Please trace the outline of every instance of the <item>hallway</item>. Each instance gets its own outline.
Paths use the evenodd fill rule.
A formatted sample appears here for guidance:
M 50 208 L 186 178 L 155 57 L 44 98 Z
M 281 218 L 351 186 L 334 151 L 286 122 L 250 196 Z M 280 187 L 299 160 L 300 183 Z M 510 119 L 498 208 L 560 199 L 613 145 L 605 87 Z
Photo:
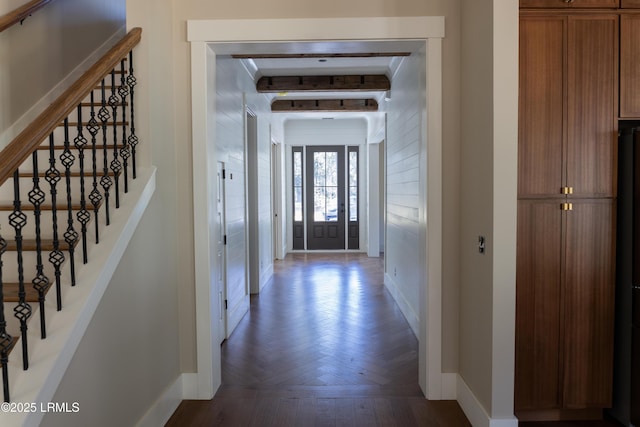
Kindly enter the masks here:
M 418 342 L 383 283 L 383 260 L 360 254 L 293 254 L 276 263 L 274 277 L 259 296 L 251 296 L 251 309 L 230 338 L 222 346 L 222 372 L 223 384 L 212 401 L 184 401 L 176 411 L 167 426 L 359 426 L 434 426 L 461 427 L 470 425 L 456 402 L 428 402 L 423 396 L 418 385 Z

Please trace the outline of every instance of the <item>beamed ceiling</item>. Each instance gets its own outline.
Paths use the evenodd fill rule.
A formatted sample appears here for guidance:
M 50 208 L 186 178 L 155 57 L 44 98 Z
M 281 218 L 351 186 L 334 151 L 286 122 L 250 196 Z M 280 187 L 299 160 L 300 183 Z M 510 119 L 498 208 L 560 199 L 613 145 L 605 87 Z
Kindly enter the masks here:
M 390 77 L 402 58 L 411 55 L 406 51 L 388 51 L 384 52 L 340 52 L 281 53 L 235 54 L 231 57 L 242 60 L 246 67 L 253 72 L 256 83 L 256 90 L 270 97 L 273 112 L 283 113 L 360 112 L 376 112 L 380 102 L 383 102 L 391 87 Z

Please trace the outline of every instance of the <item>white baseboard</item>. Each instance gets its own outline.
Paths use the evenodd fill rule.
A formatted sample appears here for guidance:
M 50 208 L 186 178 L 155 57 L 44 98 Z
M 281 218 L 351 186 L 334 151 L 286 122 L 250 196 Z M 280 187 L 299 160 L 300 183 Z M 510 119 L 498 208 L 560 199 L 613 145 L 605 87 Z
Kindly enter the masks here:
M 185 376 L 194 374 L 182 374 L 176 379 L 172 385 L 168 387 L 165 391 L 149 409 L 143 417 L 137 424 L 137 427 L 155 427 L 165 425 L 177 408 L 183 399 L 184 391 Z
M 396 302 L 405 317 L 416 337 L 419 337 L 419 318 L 413 310 L 403 294 L 400 291 L 396 283 L 389 275 L 385 273 L 384 278 L 384 284 Z
M 457 401 L 473 427 L 518 427 L 518 420 L 514 417 L 502 419 L 492 419 L 461 376 L 457 374 L 457 392 L 458 396 Z
M 458 373 L 442 373 L 441 378 L 441 386 L 442 390 L 441 399 L 444 400 L 457 400 L 457 387 Z
M 264 287 L 271 279 L 274 273 L 274 266 L 272 262 L 262 273 L 260 277 L 259 286 L 259 292 L 260 290 L 261 292 Z
M 191 400 L 202 399 L 199 395 L 198 388 L 198 373 L 182 373 L 183 394 L 182 398 L 186 400 Z

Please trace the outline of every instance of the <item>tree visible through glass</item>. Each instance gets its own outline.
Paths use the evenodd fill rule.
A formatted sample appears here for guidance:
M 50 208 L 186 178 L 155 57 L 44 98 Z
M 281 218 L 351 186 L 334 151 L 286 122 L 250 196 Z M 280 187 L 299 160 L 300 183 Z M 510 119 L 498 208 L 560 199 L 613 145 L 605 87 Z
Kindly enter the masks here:
M 349 221 L 358 221 L 358 151 L 349 151 Z
M 338 156 L 338 152 L 314 152 L 314 220 L 322 222 L 336 222 L 338 218 L 337 193 L 338 189 L 337 185 L 338 181 L 338 169 L 337 164 Z
M 300 151 L 296 151 L 293 153 L 294 179 L 294 221 L 298 222 L 303 220 L 303 185 L 302 152 Z

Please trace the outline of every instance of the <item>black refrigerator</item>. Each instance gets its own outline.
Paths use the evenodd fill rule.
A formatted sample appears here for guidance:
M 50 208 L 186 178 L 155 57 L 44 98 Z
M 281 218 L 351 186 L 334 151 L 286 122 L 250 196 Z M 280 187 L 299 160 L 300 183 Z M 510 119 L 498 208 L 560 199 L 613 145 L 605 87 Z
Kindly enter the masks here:
M 640 123 L 620 124 L 618 164 L 617 255 L 616 311 L 616 323 L 613 407 L 609 413 L 625 426 L 640 427 Z

